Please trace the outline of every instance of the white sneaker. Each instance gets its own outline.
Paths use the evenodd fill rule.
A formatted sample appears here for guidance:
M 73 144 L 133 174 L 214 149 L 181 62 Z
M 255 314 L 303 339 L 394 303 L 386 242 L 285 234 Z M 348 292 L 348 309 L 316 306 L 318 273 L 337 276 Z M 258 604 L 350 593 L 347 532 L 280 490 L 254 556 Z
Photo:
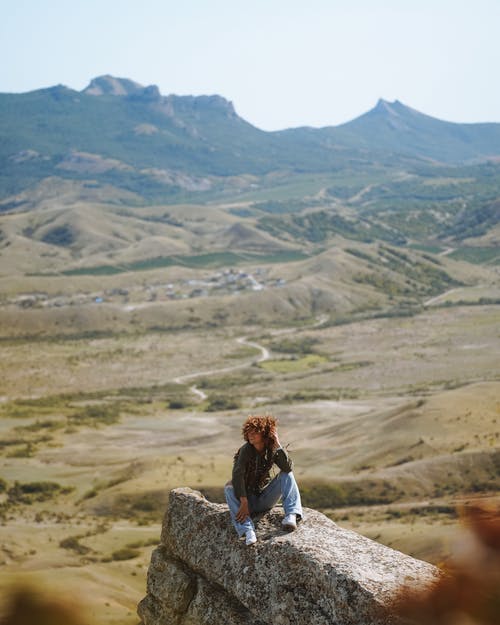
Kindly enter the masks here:
M 296 523 L 296 514 L 287 514 L 284 518 L 282 522 L 282 526 L 285 531 L 289 531 L 290 532 L 295 530 L 297 526 Z
M 245 545 L 248 546 L 255 544 L 257 542 L 257 538 L 255 533 L 253 530 L 249 530 L 246 532 L 246 536 Z

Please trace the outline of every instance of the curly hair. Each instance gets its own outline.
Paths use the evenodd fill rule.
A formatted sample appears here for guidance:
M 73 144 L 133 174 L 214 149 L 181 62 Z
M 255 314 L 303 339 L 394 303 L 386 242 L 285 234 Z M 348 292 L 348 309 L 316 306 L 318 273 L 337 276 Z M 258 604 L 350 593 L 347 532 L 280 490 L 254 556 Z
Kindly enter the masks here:
M 268 438 L 271 429 L 277 427 L 278 420 L 274 417 L 270 415 L 258 416 L 254 415 L 250 415 L 243 424 L 242 429 L 243 439 L 248 442 L 248 435 L 251 430 L 259 432 L 263 434 L 265 438 Z

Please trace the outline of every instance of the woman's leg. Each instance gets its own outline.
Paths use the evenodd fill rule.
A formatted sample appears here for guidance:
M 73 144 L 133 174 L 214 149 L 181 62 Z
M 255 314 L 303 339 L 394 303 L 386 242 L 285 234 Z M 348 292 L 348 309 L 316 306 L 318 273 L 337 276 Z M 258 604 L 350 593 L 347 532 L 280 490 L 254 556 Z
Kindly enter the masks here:
M 256 512 L 262 512 L 271 508 L 281 499 L 285 513 L 285 515 L 294 514 L 298 515 L 302 518 L 302 510 L 300 494 L 293 472 L 286 473 L 281 471 L 262 492 L 252 506 L 252 510 Z
M 255 531 L 254 525 L 250 517 L 247 517 L 243 523 L 238 522 L 236 519 L 236 515 L 240 507 L 240 500 L 235 496 L 234 489 L 231 483 L 227 483 L 224 488 L 224 493 L 229 509 L 232 522 L 237 532 L 240 537 L 247 533 L 250 530 Z

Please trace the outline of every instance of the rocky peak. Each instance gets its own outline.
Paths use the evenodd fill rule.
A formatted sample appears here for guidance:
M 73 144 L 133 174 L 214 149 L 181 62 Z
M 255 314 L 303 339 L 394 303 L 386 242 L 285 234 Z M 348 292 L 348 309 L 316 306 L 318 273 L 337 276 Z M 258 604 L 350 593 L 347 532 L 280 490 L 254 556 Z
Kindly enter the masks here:
M 110 75 L 104 75 L 92 79 L 88 86 L 83 91 L 84 94 L 98 96 L 104 95 L 125 96 L 144 91 L 145 87 L 138 83 L 129 79 L 123 78 L 117 78 Z
M 282 509 L 275 508 L 256 521 L 258 542 L 250 548 L 238 539 L 231 524 L 227 506 L 208 502 L 200 493 L 187 488 L 179 488 L 171 492 L 162 530 L 160 546 L 153 552 L 148 574 L 147 595 L 139 605 L 138 612 L 144 625 L 284 625 L 384 625 L 395 622 L 389 607 L 403 585 L 410 584 L 413 589 L 434 583 L 439 577 L 439 571 L 431 565 L 412 558 L 338 526 L 321 513 L 305 508 L 304 519 L 294 533 L 286 533 L 281 529 Z
M 86 95 L 100 96 L 107 95 L 127 97 L 131 100 L 139 100 L 148 103 L 161 103 L 163 111 L 170 115 L 175 116 L 176 112 L 189 111 L 211 111 L 221 113 L 228 117 L 237 116 L 232 103 L 219 95 L 183 96 L 174 95 L 162 96 L 157 85 L 144 86 L 130 79 L 114 77 L 110 75 L 103 75 L 93 79 L 83 91 Z
M 398 100 L 391 102 L 380 98 L 376 105 L 371 111 L 381 114 L 380 113 L 388 115 L 398 115 L 407 108 Z
M 376 105 L 369 113 L 376 113 L 376 114 L 394 118 L 399 117 L 417 116 L 424 117 L 424 115 L 418 111 L 402 103 L 401 101 L 397 100 L 390 102 L 383 99 L 379 99 Z
M 181 112 L 186 112 L 190 111 L 199 112 L 203 111 L 220 113 L 228 117 L 235 117 L 237 116 L 232 103 L 221 96 L 217 95 L 185 96 L 170 95 L 164 98 L 165 103 L 169 106 L 172 111 Z

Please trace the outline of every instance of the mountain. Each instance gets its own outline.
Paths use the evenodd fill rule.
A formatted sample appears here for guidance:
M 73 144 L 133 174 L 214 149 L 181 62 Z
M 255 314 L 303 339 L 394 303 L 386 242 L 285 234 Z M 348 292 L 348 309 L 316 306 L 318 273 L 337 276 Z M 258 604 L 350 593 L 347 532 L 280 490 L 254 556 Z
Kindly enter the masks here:
M 375 164 L 392 167 L 434 161 L 454 165 L 469 161 L 482 161 L 500 156 L 500 124 L 453 124 L 424 115 L 398 102 L 391 103 L 380 100 L 375 108 L 355 120 L 336 127 L 291 129 L 265 133 L 237 115 L 231 102 L 220 96 L 163 96 L 156 86 L 143 86 L 129 79 L 102 76 L 92 80 L 83 91 L 76 91 L 61 85 L 22 94 L 0 94 L 0 198 L 5 198 L 49 177 L 106 183 L 149 200 L 166 200 L 181 193 L 196 193 L 227 186 L 230 177 L 247 176 L 267 176 L 276 172 L 295 174 L 369 169 Z
M 424 157 L 448 163 L 457 163 L 498 157 L 500 144 L 500 123 L 461 124 L 444 121 L 426 115 L 397 101 L 391 103 L 381 99 L 373 109 L 350 122 L 336 127 L 335 132 L 339 140 L 345 144 L 349 142 L 372 150 L 376 146 L 381 150 L 414 156 Z
M 42 271 L 120 272 L 181 263 L 192 266 L 234 263 L 262 256 L 279 263 L 315 255 L 338 244 L 358 253 L 356 245 L 380 244 L 423 248 L 479 263 L 497 264 L 500 233 L 500 124 L 454 124 L 429 117 L 398 102 L 379 101 L 374 109 L 343 125 L 317 129 L 304 127 L 274 132 L 261 131 L 238 116 L 231 102 L 220 96 L 163 96 L 155 85 L 145 87 L 129 79 L 101 75 L 80 92 L 61 85 L 23 94 L 0 94 L 0 257 L 4 273 Z M 430 270 L 425 275 L 442 287 L 443 281 Z M 396 261 L 385 259 L 377 267 L 388 266 Z M 358 275 L 362 285 L 373 278 Z

